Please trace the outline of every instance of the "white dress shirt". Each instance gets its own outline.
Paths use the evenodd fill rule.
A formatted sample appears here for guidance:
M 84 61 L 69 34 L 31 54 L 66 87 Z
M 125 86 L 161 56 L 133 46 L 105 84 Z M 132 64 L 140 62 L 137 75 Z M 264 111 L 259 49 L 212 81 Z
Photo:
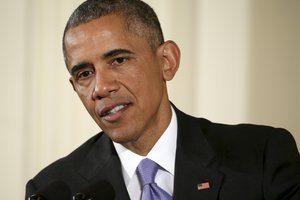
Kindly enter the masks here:
M 147 156 L 141 156 L 132 152 L 120 144 L 113 142 L 119 157 L 121 161 L 123 177 L 131 200 L 140 200 L 141 196 L 142 189 L 136 173 L 137 166 L 143 158 L 148 158 L 154 161 L 164 169 L 159 169 L 155 178 L 155 181 L 158 185 L 172 196 L 173 194 L 174 177 L 175 161 L 176 148 L 177 134 L 177 118 L 175 112 L 172 107 L 172 117 L 169 125 L 165 131 L 150 151 Z

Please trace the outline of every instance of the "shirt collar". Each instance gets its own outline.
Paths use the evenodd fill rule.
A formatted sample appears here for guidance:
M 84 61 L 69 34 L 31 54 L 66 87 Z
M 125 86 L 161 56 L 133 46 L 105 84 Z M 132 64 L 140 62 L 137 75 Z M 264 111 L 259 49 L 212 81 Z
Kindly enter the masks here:
M 137 167 L 141 160 L 147 157 L 148 158 L 154 161 L 171 174 L 174 175 L 175 163 L 176 146 L 177 136 L 177 120 L 176 113 L 172 107 L 172 117 L 169 125 L 165 131 L 153 147 L 146 157 L 141 156 L 134 153 L 118 143 L 113 142 L 114 145 L 122 164 L 122 169 L 125 182 L 127 184 L 129 180 L 133 177 Z

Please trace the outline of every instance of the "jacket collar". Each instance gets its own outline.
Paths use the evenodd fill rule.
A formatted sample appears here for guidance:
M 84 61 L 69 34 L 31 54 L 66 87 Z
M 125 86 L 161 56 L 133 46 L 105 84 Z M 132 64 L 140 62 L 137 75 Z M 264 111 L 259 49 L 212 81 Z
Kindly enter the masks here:
M 224 175 L 216 170 L 219 162 L 213 150 L 205 137 L 205 132 L 208 130 L 211 123 L 207 120 L 203 119 L 198 119 L 187 115 L 179 110 L 173 105 L 172 105 L 176 113 L 178 121 L 178 128 L 177 145 L 175 165 L 174 196 L 175 199 L 189 199 L 191 200 L 196 199 L 217 200 L 221 184 Z M 87 154 L 79 171 L 82 177 L 91 183 L 100 180 L 105 180 L 111 183 L 116 193 L 116 199 L 129 200 L 129 197 L 123 178 L 120 160 L 111 141 L 104 133 L 100 133 L 99 137 L 95 138 L 95 143 Z
M 176 157 L 175 166 L 174 195 L 174 199 L 196 199 L 217 200 L 223 176 L 223 174 L 217 171 L 217 169 L 219 162 L 215 155 L 214 151 L 208 142 L 204 134 L 208 130 L 211 123 L 207 120 L 203 119 L 198 119 L 187 115 L 179 110 L 174 106 L 173 106 L 176 112 L 178 120 L 178 132 Z
M 99 134 L 99 137 L 93 146 L 88 153 L 86 157 L 83 161 L 81 168 L 79 170 L 79 174 L 84 178 L 91 184 L 98 181 L 104 180 L 112 184 L 113 188 L 114 188 L 116 197 L 114 198 L 117 200 L 129 200 L 129 197 L 123 178 L 121 166 L 121 163 L 113 145 L 111 141 L 103 132 Z

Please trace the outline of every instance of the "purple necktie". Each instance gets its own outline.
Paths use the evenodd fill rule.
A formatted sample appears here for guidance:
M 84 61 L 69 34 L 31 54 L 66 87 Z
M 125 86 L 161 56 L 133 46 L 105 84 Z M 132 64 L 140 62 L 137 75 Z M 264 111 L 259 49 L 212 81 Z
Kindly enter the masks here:
M 137 168 L 137 174 L 142 185 L 142 196 L 141 200 L 172 200 L 172 197 L 165 191 L 157 185 L 154 181 L 157 172 L 159 167 L 158 164 L 151 160 L 146 158 L 141 161 Z

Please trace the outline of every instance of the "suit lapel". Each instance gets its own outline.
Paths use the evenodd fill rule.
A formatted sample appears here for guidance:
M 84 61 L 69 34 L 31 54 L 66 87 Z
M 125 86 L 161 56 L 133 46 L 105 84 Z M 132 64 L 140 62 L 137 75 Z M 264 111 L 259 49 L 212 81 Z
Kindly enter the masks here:
M 223 176 L 221 173 L 216 170 L 218 166 L 218 162 L 212 149 L 204 136 L 203 131 L 207 126 L 209 122 L 204 120 L 200 120 L 189 116 L 183 113 L 174 106 L 178 120 L 178 134 L 175 167 L 174 194 L 174 198 L 177 200 L 183 200 L 187 199 L 191 200 L 195 199 L 216 200 L 220 189 Z M 116 200 L 128 200 L 130 199 L 124 182 L 119 158 L 111 141 L 105 134 L 101 133 L 99 137 L 95 139 L 95 143 L 89 151 L 84 159 L 81 167 L 78 172 L 83 178 L 87 180 L 88 184 L 101 180 L 106 180 L 112 184 L 116 194 Z
M 174 195 L 174 199 L 196 199 L 217 200 L 223 177 L 223 174 L 217 171 L 218 163 L 213 150 L 205 138 L 203 130 L 204 130 L 208 127 L 209 121 L 196 119 L 185 114 L 175 108 L 178 120 L 178 131 L 177 146 L 175 166 Z
M 130 199 L 124 182 L 121 168 L 121 164 L 119 158 L 111 141 L 106 135 L 102 133 L 100 137 L 96 142 L 93 147 L 89 152 L 86 157 L 81 168 L 79 170 L 80 175 L 86 179 L 90 183 L 96 182 L 101 180 L 105 180 L 112 184 L 115 191 L 116 196 L 115 200 L 123 200 Z

